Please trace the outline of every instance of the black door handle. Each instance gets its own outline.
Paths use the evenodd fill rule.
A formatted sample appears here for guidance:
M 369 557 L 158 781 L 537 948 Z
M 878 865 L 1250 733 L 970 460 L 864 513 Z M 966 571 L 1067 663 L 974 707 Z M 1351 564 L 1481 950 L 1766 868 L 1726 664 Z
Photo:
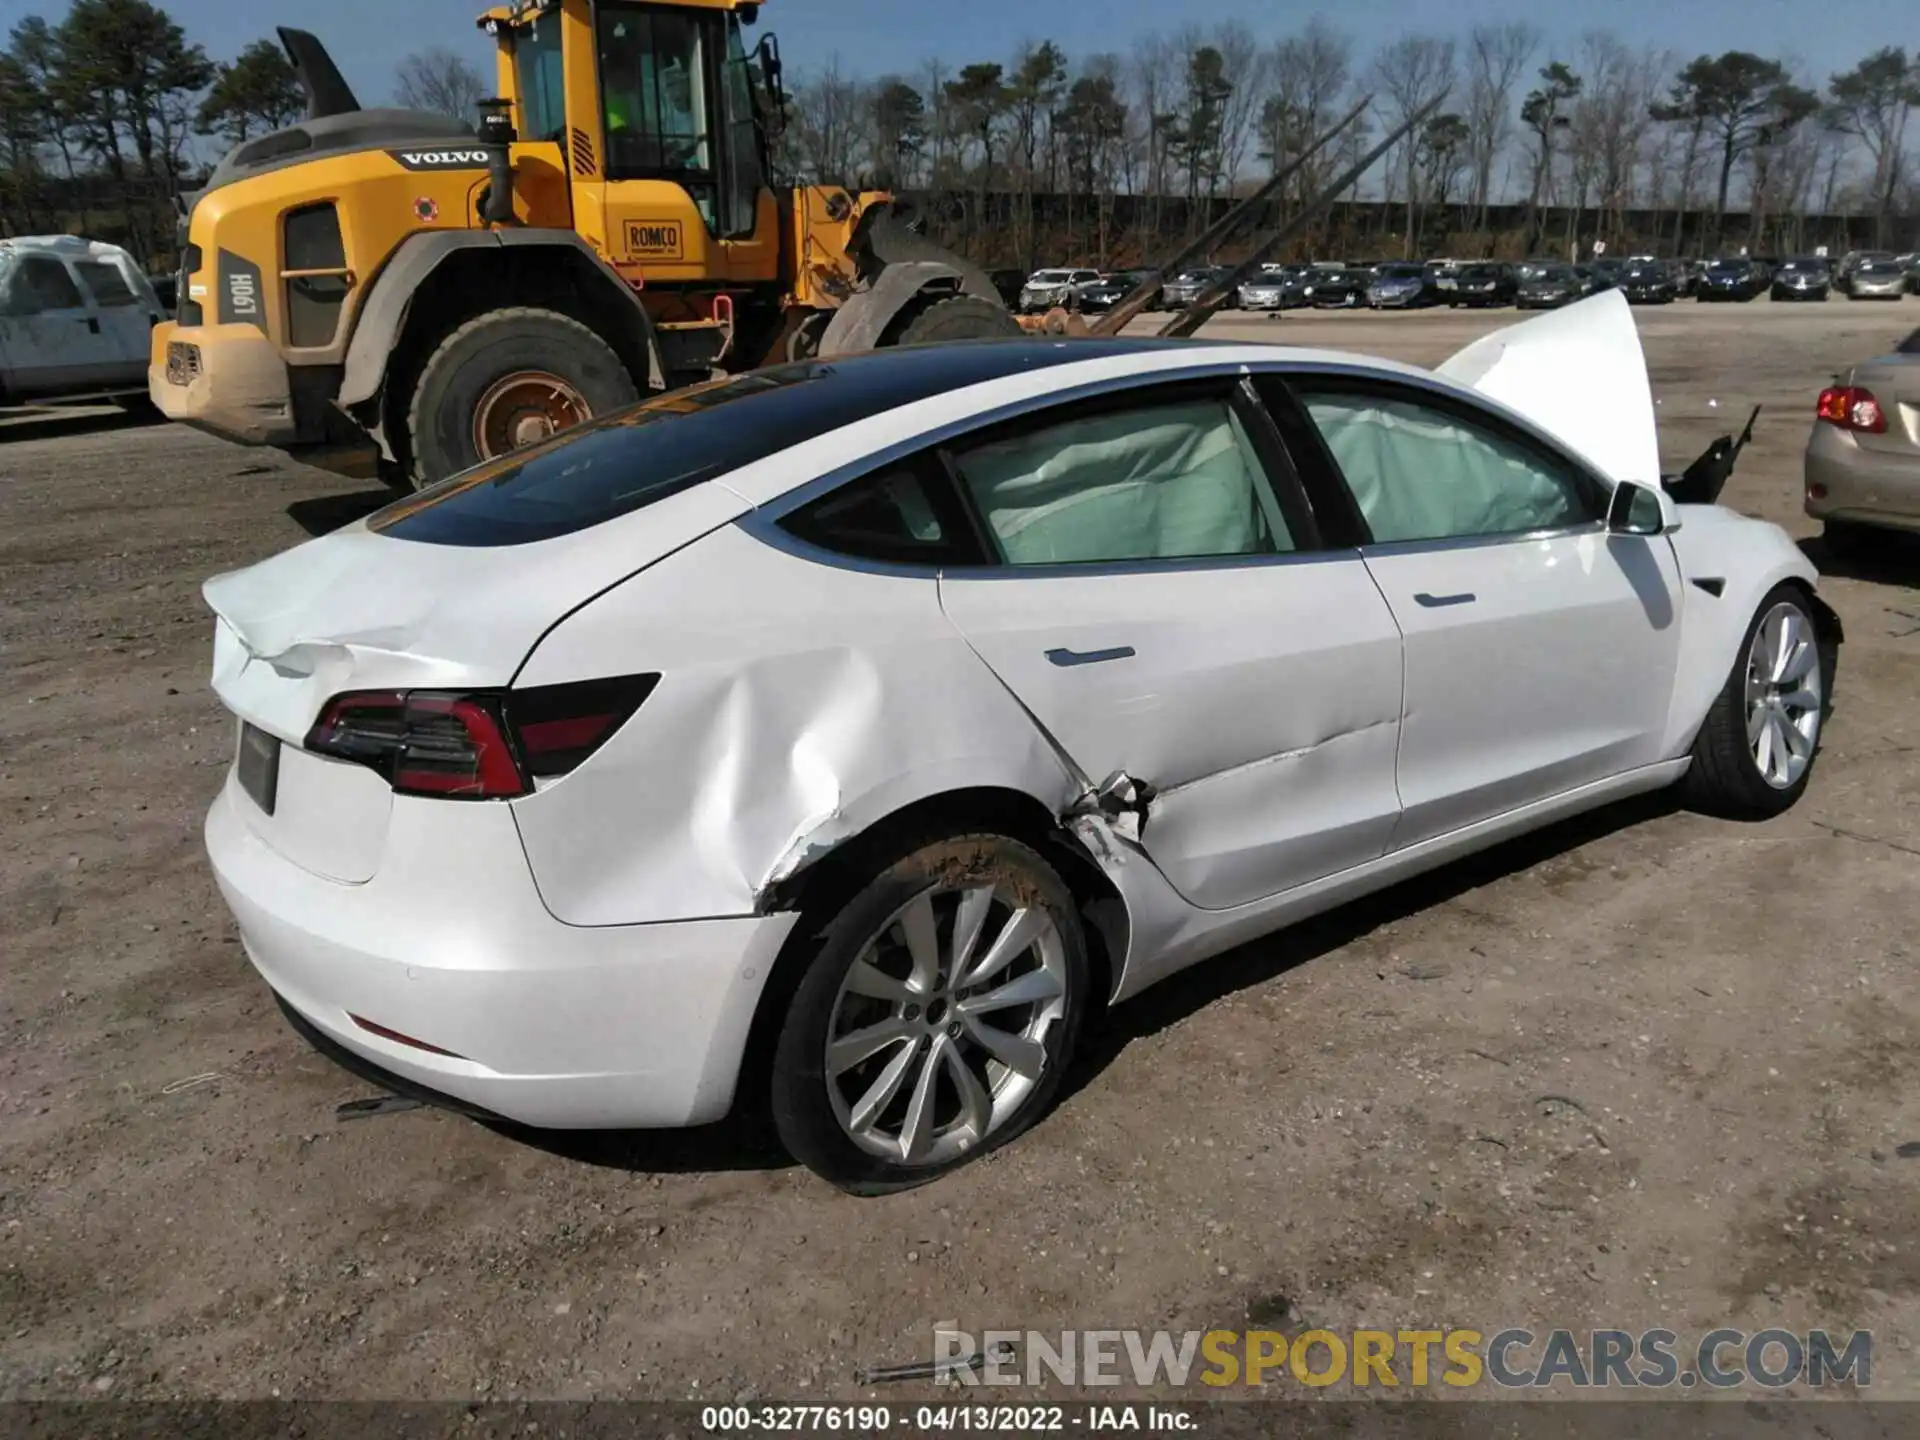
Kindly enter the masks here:
M 1100 663 L 1134 657 L 1137 653 L 1133 646 L 1122 646 L 1080 653 L 1066 648 L 1049 649 L 1045 654 L 1048 660 L 1056 666 L 1067 667 Z
M 88 316 L 85 322 L 91 333 L 100 334 L 100 323 L 97 317 Z
M 1478 598 L 1471 592 L 1439 596 L 1424 592 L 1419 592 L 1414 597 L 1417 603 L 1426 608 L 1441 608 L 1472 603 Z

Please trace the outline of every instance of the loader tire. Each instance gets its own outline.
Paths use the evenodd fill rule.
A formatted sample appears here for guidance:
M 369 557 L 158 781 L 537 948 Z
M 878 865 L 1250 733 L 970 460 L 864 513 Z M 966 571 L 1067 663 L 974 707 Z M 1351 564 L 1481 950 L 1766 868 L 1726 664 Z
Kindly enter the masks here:
M 418 489 L 583 421 L 635 402 L 640 396 L 633 378 L 612 348 L 588 326 L 556 311 L 518 306 L 485 313 L 451 331 L 432 352 L 419 373 L 408 409 L 412 484 Z
M 1025 333 L 1011 314 L 998 304 L 974 295 L 956 295 L 935 302 L 921 310 L 903 327 L 894 343 L 903 346 L 1013 337 Z

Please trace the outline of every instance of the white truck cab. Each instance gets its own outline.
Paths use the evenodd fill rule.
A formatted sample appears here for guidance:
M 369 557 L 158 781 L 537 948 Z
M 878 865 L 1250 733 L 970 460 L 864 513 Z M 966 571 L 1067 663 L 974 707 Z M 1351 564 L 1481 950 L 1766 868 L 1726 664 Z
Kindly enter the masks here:
M 165 308 L 135 258 L 118 246 L 71 236 L 0 239 L 0 402 L 145 394 L 151 328 L 167 317 Z

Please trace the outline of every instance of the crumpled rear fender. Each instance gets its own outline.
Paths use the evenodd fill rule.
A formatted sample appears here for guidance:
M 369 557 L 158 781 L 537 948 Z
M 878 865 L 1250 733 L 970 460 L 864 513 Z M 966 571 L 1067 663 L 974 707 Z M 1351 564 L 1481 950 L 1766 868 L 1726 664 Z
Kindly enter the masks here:
M 514 683 L 535 686 L 614 674 L 658 673 L 663 676 L 638 713 L 581 768 L 512 805 L 540 893 L 555 917 L 576 925 L 631 924 L 755 913 L 773 888 L 832 849 L 910 804 L 956 790 L 988 786 L 1027 795 L 1059 817 L 1085 792 L 1083 782 L 942 613 L 934 575 L 862 569 L 801 558 L 731 525 L 623 583 L 567 618 L 543 639 Z

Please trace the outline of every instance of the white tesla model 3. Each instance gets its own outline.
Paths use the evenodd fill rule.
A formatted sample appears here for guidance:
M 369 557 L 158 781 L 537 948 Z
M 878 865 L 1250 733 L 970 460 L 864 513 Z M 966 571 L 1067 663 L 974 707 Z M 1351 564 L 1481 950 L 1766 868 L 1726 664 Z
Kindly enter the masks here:
M 1344 354 L 1200 342 L 1003 341 L 792 364 L 670 394 L 449 480 L 346 529 L 206 584 L 217 621 L 212 684 L 239 720 L 235 762 L 205 826 L 212 864 L 254 964 L 308 1040 L 379 1084 L 474 1114 L 547 1127 L 684 1127 L 765 1103 L 795 1156 L 850 1191 L 918 1183 L 1009 1139 L 1047 1109 L 1090 1011 L 1261 933 L 1572 812 L 1675 783 L 1702 809 L 1761 819 L 1793 804 L 1813 769 L 1841 634 L 1809 564 L 1779 528 L 1663 491 L 1646 370 L 1626 303 L 1611 293 L 1487 337 L 1435 372 Z

